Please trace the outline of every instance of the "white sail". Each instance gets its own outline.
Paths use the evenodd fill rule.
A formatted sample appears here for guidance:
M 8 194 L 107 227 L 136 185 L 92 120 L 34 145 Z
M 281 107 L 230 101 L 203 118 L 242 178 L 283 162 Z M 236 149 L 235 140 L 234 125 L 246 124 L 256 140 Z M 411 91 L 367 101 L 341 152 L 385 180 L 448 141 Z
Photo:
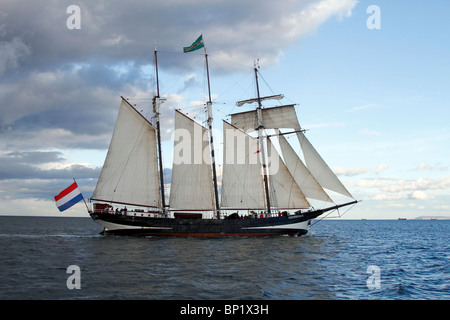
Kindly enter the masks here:
M 250 104 L 255 102 L 267 100 L 274 99 L 279 100 L 283 99 L 284 96 L 280 94 L 279 95 L 275 95 L 258 98 L 254 98 L 246 100 L 239 101 L 235 104 L 239 107 L 240 107 L 245 104 Z
M 269 166 L 270 184 L 272 199 L 271 206 L 281 209 L 297 209 L 310 207 L 310 205 L 291 174 L 288 170 L 285 164 L 281 159 L 277 151 L 273 146 L 269 138 L 267 140 L 268 150 L 270 150 L 270 156 L 271 160 L 279 165 L 273 166 L 274 165 Z
M 352 196 L 341 182 L 334 173 L 325 162 L 306 137 L 302 132 L 297 132 L 297 136 L 299 140 L 304 156 L 307 167 L 311 173 L 322 187 L 336 192 L 349 197 L 353 198 Z
M 261 172 L 261 164 L 258 153 L 258 144 L 257 140 L 231 125 L 225 121 L 223 122 L 224 134 L 224 155 L 222 179 L 221 206 L 225 209 L 229 208 L 238 209 L 266 209 L 265 203 L 263 184 L 263 178 Z
M 156 132 L 154 127 L 135 109 L 126 100 L 122 99 L 118 117 L 105 161 L 96 187 L 93 194 L 93 199 L 119 203 L 156 207 L 161 207 L 157 154 Z
M 284 128 L 291 128 L 295 130 L 301 130 L 300 126 L 298 122 L 295 110 L 294 105 L 287 105 L 270 108 L 262 109 L 262 121 L 265 129 Z M 245 132 L 250 132 L 256 130 L 258 127 L 257 112 L 256 110 L 250 111 L 231 115 L 231 124 Z
M 286 139 L 283 135 L 279 135 L 278 138 L 284 160 L 288 169 L 304 194 L 307 198 L 319 200 L 327 202 L 333 202 L 327 194 L 312 175 L 308 169 L 303 163 L 297 154 L 292 147 L 286 140 Z
M 176 110 L 175 115 L 175 135 L 171 186 L 170 197 L 170 205 L 171 209 L 193 210 L 214 210 L 213 186 L 211 164 L 209 158 L 209 149 L 207 129 Z

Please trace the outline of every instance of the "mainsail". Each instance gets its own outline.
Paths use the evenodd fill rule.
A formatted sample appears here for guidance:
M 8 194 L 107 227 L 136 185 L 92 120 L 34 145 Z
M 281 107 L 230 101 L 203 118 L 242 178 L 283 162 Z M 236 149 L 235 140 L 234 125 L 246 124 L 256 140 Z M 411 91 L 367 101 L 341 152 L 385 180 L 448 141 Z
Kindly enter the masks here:
M 175 136 L 170 198 L 169 202 L 172 209 L 187 210 L 214 210 L 214 193 L 210 161 L 208 157 L 209 147 L 207 129 L 194 121 L 177 110 L 175 113 Z
M 96 187 L 94 191 L 92 199 L 110 202 L 151 207 L 161 207 L 157 154 L 156 131 L 154 127 L 132 106 L 123 98 L 121 104 L 117 120 L 106 158 Z
M 261 164 L 258 153 L 258 144 L 257 140 L 223 120 L 224 136 L 224 155 L 222 179 L 221 208 L 226 209 L 265 209 L 265 205 L 263 183 L 263 179 L 261 173 Z

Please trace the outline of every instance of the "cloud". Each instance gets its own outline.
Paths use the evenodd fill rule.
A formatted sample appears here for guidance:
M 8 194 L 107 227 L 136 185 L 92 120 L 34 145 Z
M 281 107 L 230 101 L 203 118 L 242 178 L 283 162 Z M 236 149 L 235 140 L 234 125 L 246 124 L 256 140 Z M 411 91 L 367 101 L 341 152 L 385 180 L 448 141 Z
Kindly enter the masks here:
M 366 110 L 377 108 L 380 108 L 380 106 L 376 104 L 366 104 L 364 105 L 357 106 L 346 110 L 348 112 L 357 112 L 361 111 Z
M 85 134 L 78 142 L 79 147 L 85 142 L 88 148 L 92 146 L 93 139 L 86 136 L 110 133 L 115 114 L 111 107 L 116 105 L 119 93 L 131 95 L 143 90 L 149 98 L 148 80 L 143 78 L 142 67 L 153 62 L 152 54 L 154 42 L 158 42 L 158 48 L 170 52 L 159 60 L 162 69 L 184 68 L 189 69 L 192 65 L 185 60 L 196 59 L 195 54 L 182 55 L 181 48 L 193 41 L 203 31 L 207 45 L 217 59 L 226 56 L 230 60 L 251 62 L 255 57 L 262 57 L 268 65 L 275 63 L 284 48 L 317 29 L 321 24 L 333 16 L 341 17 L 349 15 L 357 1 L 310 0 L 277 3 L 269 2 L 262 4 L 258 1 L 236 1 L 216 2 L 192 1 L 171 1 L 146 3 L 141 1 L 115 2 L 108 1 L 81 3 L 81 30 L 69 30 L 66 26 L 66 21 L 69 16 L 66 12 L 67 3 L 56 1 L 6 1 L 2 4 L 0 32 L 0 109 L 2 116 L 0 120 L 0 134 L 8 136 L 9 146 L 27 136 L 23 132 L 32 132 L 35 136 L 50 128 L 78 135 Z M 197 83 L 195 77 L 191 75 L 185 82 L 182 91 Z M 106 141 L 98 144 L 100 148 L 105 148 Z
M 382 135 L 379 132 L 375 131 L 371 131 L 365 128 L 366 129 L 361 130 L 360 133 L 365 135 L 380 136 Z
M 353 176 L 363 174 L 371 171 L 371 169 L 369 168 L 350 168 L 348 169 L 340 167 L 336 167 L 332 169 L 334 173 L 339 176 Z
M 449 167 L 450 166 L 444 166 L 440 164 L 430 165 L 426 163 L 422 162 L 418 164 L 416 168 L 410 169 L 410 171 L 420 171 L 424 170 L 435 171 L 447 171 Z
M 274 64 L 282 55 L 282 49 L 287 46 L 296 42 L 300 39 L 315 32 L 319 26 L 333 16 L 340 18 L 351 16 L 351 11 L 358 1 L 348 0 L 339 1 L 331 0 L 324 0 L 320 1 L 301 1 L 265 2 L 263 6 L 259 1 L 236 1 L 222 14 L 225 19 L 211 30 L 214 40 L 213 45 L 220 46 L 226 43 L 227 47 L 221 49 L 216 54 L 220 59 L 233 61 L 250 61 L 256 57 L 260 57 L 264 64 Z M 227 18 L 239 11 L 243 12 L 234 23 Z
M 190 106 L 186 97 L 192 86 L 199 86 L 193 71 L 203 59 L 200 53 L 182 54 L 182 47 L 191 44 L 202 32 L 207 46 L 213 72 L 247 72 L 255 58 L 260 58 L 265 67 L 276 64 L 286 48 L 313 33 L 326 21 L 333 18 L 341 19 L 350 16 L 357 0 L 308 0 L 272 2 L 230 0 L 226 1 L 186 0 L 144 1 L 139 0 L 121 1 L 78 1 L 74 3 L 55 0 L 3 0 L 0 10 L 0 151 L 0 199 L 21 199 L 28 198 L 49 199 L 55 191 L 55 181 L 83 179 L 91 189 L 100 170 L 84 163 L 73 163 L 66 160 L 63 154 L 53 150 L 76 149 L 90 149 L 105 150 L 109 145 L 122 94 L 151 117 L 152 78 L 149 71 L 153 66 L 153 49 L 156 41 L 159 50 L 158 61 L 160 71 L 172 75 L 180 75 L 181 84 L 162 93 L 166 101 L 163 105 L 165 109 L 161 119 L 163 127 L 173 128 L 173 109 Z M 81 29 L 68 30 L 66 23 L 70 15 L 65 11 L 70 4 L 79 5 L 81 10 Z M 172 128 L 162 132 L 163 140 L 170 139 Z
M 444 176 L 439 178 L 423 178 L 411 179 L 389 178 L 361 179 L 356 185 L 361 188 L 366 189 L 374 189 L 378 193 L 368 196 L 368 200 L 384 200 L 388 201 L 395 200 L 427 200 L 435 198 L 440 192 L 448 193 L 450 186 L 450 176 Z M 370 194 L 370 192 L 366 190 L 365 194 Z
M 341 176 L 354 176 L 363 174 L 371 172 L 379 173 L 385 170 L 390 166 L 384 163 L 382 163 L 379 165 L 374 169 L 369 168 L 365 167 L 349 168 L 337 167 L 333 168 L 333 171 L 336 175 Z
M 0 156 L 0 180 L 23 179 L 29 180 L 32 179 L 72 179 L 73 177 L 82 178 L 97 178 L 101 170 L 85 164 L 79 164 L 75 163 L 71 164 L 61 165 L 65 160 L 62 156 L 62 152 L 46 151 L 33 151 L 29 152 L 9 152 Z
M 192 88 L 200 86 L 200 82 L 195 78 L 197 78 L 196 74 L 189 74 L 185 81 L 184 82 L 183 86 L 179 91 L 179 93 L 181 93 Z
M 371 199 L 369 200 L 389 201 L 396 200 L 428 200 L 434 198 L 434 197 L 423 191 L 415 190 L 417 191 L 415 191 L 411 193 L 397 194 L 398 193 L 392 194 L 385 194 L 387 193 L 378 194 L 369 198 Z
M 83 193 L 86 198 L 90 196 L 93 190 L 101 169 L 88 164 L 69 162 L 65 159 L 63 153 L 56 151 L 30 151 L 22 152 L 16 151 L 14 152 L 7 152 L 0 155 L 0 199 L 4 203 L 8 202 L 12 203 L 16 200 L 33 199 L 53 201 L 53 196 L 57 194 L 71 182 L 72 178 L 76 178 L 80 186 L 83 186 Z M 5 213 L 12 213 L 8 211 Z
M 229 0 L 225 1 L 210 1 L 184 0 L 143 2 L 138 0 L 132 0 L 125 3 L 118 1 L 108 1 L 77 3 L 80 7 L 81 30 L 69 30 L 66 26 L 66 21 L 70 15 L 66 13 L 67 3 L 55 0 L 51 1 L 45 0 L 29 2 L 9 0 L 1 4 L 4 15 L 4 29 L 8 29 L 8 37 L 17 39 L 18 43 L 24 43 L 33 53 L 28 62 L 38 62 L 48 66 L 61 65 L 68 61 L 90 60 L 94 57 L 101 57 L 109 62 L 129 60 L 142 64 L 147 64 L 155 42 L 161 50 L 181 52 L 182 47 L 190 44 L 200 33 L 204 34 L 206 44 L 216 57 L 237 61 L 251 61 L 256 57 L 260 57 L 268 64 L 273 64 L 280 58 L 283 49 L 316 30 L 319 26 L 332 17 L 348 17 L 356 4 L 357 0 L 310 0 L 271 2 Z M 182 67 L 173 58 L 161 62 L 162 67 Z
M 161 55 L 159 62 L 160 68 L 167 70 L 178 69 L 177 73 L 189 71 L 194 65 L 189 61 L 199 59 L 197 53 L 183 54 L 181 48 L 191 43 L 202 32 L 211 57 L 217 61 L 222 59 L 223 64 L 235 67 L 237 62 L 246 61 L 251 64 L 255 57 L 260 57 L 267 66 L 276 63 L 284 49 L 314 31 L 323 23 L 333 17 L 343 18 L 350 15 L 356 0 L 309 0 L 281 2 L 239 1 L 177 1 L 145 2 L 134 0 L 123 3 L 119 1 L 80 2 L 81 30 L 69 30 L 65 24 L 70 15 L 66 13 L 67 3 L 54 0 L 43 0 L 30 2 L 6 0 L 2 3 L 0 33 L 0 132 L 3 147 L 13 150 L 18 147 L 24 148 L 29 138 L 50 134 L 39 146 L 47 147 L 53 143 L 60 144 L 54 133 L 62 132 L 67 138 L 68 147 L 89 148 L 106 148 L 113 126 L 120 94 L 135 97 L 144 93 L 147 99 L 152 98 L 144 68 L 153 63 L 153 47 L 156 41 L 159 49 L 168 54 Z M 180 94 L 190 87 L 197 84 L 195 76 L 191 74 L 186 80 Z M 212 69 L 217 64 L 211 63 Z
M 7 70 L 17 68 L 20 61 L 24 59 L 26 56 L 30 55 L 31 51 L 29 47 L 22 42 L 22 40 L 16 37 L 8 41 L 0 41 L 0 78 Z
M 428 194 L 423 191 L 417 190 L 416 189 L 410 196 L 412 199 L 425 200 L 429 199 L 431 197 Z
M 389 165 L 385 164 L 386 163 L 381 163 L 380 166 L 379 164 L 375 170 L 376 173 L 380 173 L 380 172 L 384 171 L 389 168 Z

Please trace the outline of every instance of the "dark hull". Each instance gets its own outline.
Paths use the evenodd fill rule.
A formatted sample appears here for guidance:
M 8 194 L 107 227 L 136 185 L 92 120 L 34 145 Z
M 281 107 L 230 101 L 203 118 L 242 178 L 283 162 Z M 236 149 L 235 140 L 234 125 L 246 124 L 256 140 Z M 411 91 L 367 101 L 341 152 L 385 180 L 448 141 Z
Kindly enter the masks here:
M 250 219 L 200 219 L 178 218 L 162 218 L 146 216 L 139 213 L 135 215 L 128 213 L 129 215 L 101 213 L 90 213 L 92 219 L 104 227 L 104 233 L 108 234 L 142 236 L 185 237 L 212 237 L 235 236 L 253 237 L 276 236 L 281 235 L 298 236 L 307 234 L 311 221 L 324 213 L 356 202 L 356 201 L 344 204 L 335 206 L 324 209 L 282 216 Z
M 160 218 L 107 214 L 103 213 L 101 214 L 91 214 L 91 217 L 105 228 L 104 232 L 119 235 L 150 236 L 159 236 L 198 237 L 246 236 L 250 237 L 253 236 L 258 237 L 265 236 L 288 235 L 293 236 L 306 234 L 312 217 L 300 215 L 252 219 L 186 219 Z

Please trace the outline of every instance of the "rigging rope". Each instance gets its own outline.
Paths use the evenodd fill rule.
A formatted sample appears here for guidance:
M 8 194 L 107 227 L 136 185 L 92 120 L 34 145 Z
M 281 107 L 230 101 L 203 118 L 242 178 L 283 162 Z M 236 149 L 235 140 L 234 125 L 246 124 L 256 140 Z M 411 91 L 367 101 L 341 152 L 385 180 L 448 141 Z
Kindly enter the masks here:
M 338 211 L 338 218 L 340 218 L 344 215 L 356 205 L 356 203 L 350 207 L 342 214 L 339 213 L 339 208 L 331 211 L 327 214 L 319 219 L 314 219 L 317 221 L 314 221 L 311 225 L 311 227 L 317 223 L 321 221 L 327 217 L 332 213 L 335 211 Z

